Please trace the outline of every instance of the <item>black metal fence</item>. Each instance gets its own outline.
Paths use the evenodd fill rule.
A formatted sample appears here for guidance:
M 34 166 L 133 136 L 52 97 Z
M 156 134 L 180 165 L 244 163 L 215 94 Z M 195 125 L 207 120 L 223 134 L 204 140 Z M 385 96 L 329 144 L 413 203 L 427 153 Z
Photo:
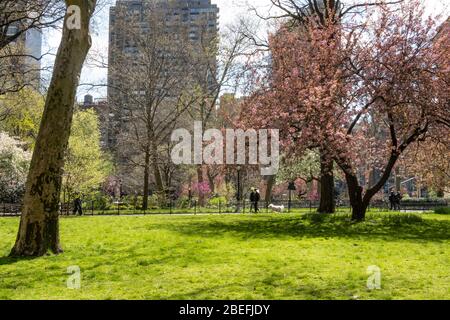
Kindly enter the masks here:
M 252 205 L 248 200 L 229 202 L 224 202 L 218 201 L 201 206 L 197 201 L 184 202 L 180 201 L 170 201 L 164 206 L 150 206 L 147 210 L 142 209 L 136 201 L 132 202 L 122 202 L 100 203 L 95 200 L 84 200 L 82 207 L 82 214 L 91 216 L 112 215 L 140 215 L 183 214 L 244 214 L 254 212 Z M 319 206 L 319 202 L 306 200 L 300 201 L 286 201 L 273 201 L 272 204 L 278 207 L 284 206 L 283 212 L 313 212 L 317 210 Z M 444 207 L 448 207 L 448 202 L 444 200 L 442 201 L 405 201 L 401 203 L 401 211 L 431 211 L 437 208 Z M 21 212 L 21 204 L 0 203 L 0 216 L 20 216 Z M 70 216 L 79 214 L 79 212 L 74 212 L 74 207 L 72 203 L 66 203 L 60 205 L 60 214 L 63 216 Z M 382 211 L 390 210 L 388 201 L 372 201 L 370 208 Z M 350 210 L 349 200 L 337 201 L 337 211 Z M 269 213 L 274 211 L 269 207 L 269 203 L 258 202 L 259 213 Z
M 19 216 L 21 213 L 21 204 L 11 204 L 1 203 L 0 206 L 0 216 Z

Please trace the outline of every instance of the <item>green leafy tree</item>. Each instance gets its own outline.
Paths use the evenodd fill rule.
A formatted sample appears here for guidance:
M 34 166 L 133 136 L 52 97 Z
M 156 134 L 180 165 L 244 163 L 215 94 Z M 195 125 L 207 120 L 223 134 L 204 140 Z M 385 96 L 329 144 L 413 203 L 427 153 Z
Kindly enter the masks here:
M 100 141 L 100 134 L 98 122 L 98 117 L 93 109 L 84 111 L 79 111 L 74 114 L 73 124 L 69 141 L 69 145 L 66 156 L 66 162 L 64 167 L 63 184 L 63 197 L 68 197 L 65 199 L 72 199 L 75 194 L 89 195 L 96 191 L 105 180 L 112 170 L 112 166 L 107 155 L 101 150 Z
M 30 89 L 22 89 L 21 91 L 7 94 L 0 96 L 0 130 L 6 132 L 10 135 L 18 138 L 26 143 L 25 147 L 33 148 L 37 135 L 42 116 L 45 101 L 43 96 L 39 93 Z

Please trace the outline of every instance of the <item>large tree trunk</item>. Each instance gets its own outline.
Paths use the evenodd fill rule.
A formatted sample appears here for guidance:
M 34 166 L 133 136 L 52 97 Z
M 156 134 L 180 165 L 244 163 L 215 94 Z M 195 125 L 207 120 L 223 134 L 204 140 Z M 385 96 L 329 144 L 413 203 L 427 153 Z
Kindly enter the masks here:
M 352 220 L 357 221 L 363 221 L 365 218 L 366 212 L 368 205 L 363 200 L 363 188 L 359 185 L 357 177 L 354 175 L 346 174 L 346 179 L 348 186 L 349 196 L 352 209 Z
M 143 210 L 147 210 L 148 209 L 149 189 L 150 166 L 150 154 L 148 150 L 147 151 L 145 155 L 144 174 L 144 180 L 143 201 L 142 206 Z
M 207 168 L 207 175 L 210 188 L 212 194 L 214 195 L 215 193 L 215 178 L 211 172 L 211 170 L 208 166 Z
M 400 171 L 400 167 L 396 167 L 395 170 L 395 187 L 396 191 L 400 192 L 401 190 L 401 180 Z
M 332 160 L 328 160 L 326 156 L 321 155 L 320 164 L 321 168 L 320 187 L 320 202 L 318 212 L 321 213 L 334 213 L 336 204 L 335 203 L 334 177 L 333 171 L 334 165 Z
M 349 166 L 343 165 L 341 167 L 345 173 L 349 194 L 350 202 L 352 209 L 352 220 L 357 221 L 363 221 L 365 218 L 367 209 L 374 195 L 379 192 L 388 180 L 395 165 L 397 161 L 399 156 L 398 152 L 393 150 L 390 158 L 379 181 L 372 187 L 366 191 L 363 196 L 363 188 L 359 184 L 358 179 L 355 173 L 351 170 Z
M 95 0 L 74 1 L 66 0 L 66 6 L 76 5 L 80 9 L 81 17 L 81 29 L 69 29 L 68 24 L 69 14 L 65 18 L 62 39 L 56 58 L 52 78 L 48 92 L 40 128 L 33 155 L 27 180 L 22 214 L 17 238 L 10 256 L 43 256 L 49 251 L 57 254 L 62 252 L 59 240 L 59 205 L 65 152 L 67 147 L 69 138 L 76 92 L 82 67 L 91 44 L 89 32 L 89 23 L 96 4 Z
M 153 172 L 155 180 L 156 187 L 158 192 L 162 194 L 164 193 L 164 186 L 163 181 L 158 163 L 155 161 L 158 161 L 154 159 L 152 162 L 153 170 Z
M 272 199 L 272 191 L 274 186 L 276 182 L 276 177 L 277 176 L 274 175 L 266 177 L 266 190 L 264 200 L 266 205 L 270 204 L 270 203 Z

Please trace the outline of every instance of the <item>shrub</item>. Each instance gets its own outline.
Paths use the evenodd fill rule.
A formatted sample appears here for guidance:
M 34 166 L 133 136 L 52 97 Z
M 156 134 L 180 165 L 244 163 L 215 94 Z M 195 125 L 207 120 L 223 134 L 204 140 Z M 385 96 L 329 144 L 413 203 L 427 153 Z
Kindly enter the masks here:
M 209 205 L 214 207 L 218 207 L 220 203 L 221 206 L 226 206 L 228 201 L 227 201 L 226 197 L 215 197 L 209 200 Z
M 446 204 L 448 200 L 447 199 L 439 198 L 404 198 L 402 201 L 402 203 L 408 204 L 410 203 L 414 204 L 415 203 L 428 203 L 430 202 L 442 204 Z
M 181 209 L 186 209 L 190 207 L 191 203 L 191 202 L 188 197 L 183 197 L 178 200 L 177 207 Z
M 149 196 L 148 203 L 148 208 L 151 210 L 156 210 L 160 209 L 165 206 L 165 199 L 164 197 L 157 194 L 153 194 L 152 196 Z
M 110 197 L 109 197 L 99 193 L 95 195 L 93 200 L 94 202 L 94 209 L 99 210 L 104 210 L 108 209 L 109 205 L 111 201 Z

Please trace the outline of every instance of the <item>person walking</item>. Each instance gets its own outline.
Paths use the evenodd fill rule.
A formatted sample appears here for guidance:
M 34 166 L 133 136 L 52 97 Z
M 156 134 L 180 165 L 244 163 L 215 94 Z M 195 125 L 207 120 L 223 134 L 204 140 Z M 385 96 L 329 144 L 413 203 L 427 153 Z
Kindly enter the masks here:
M 251 188 L 251 190 L 249 198 L 251 206 L 250 209 L 250 214 L 254 208 L 255 208 L 254 203 L 256 199 L 256 190 L 253 188 Z M 256 214 L 256 211 L 255 212 Z
M 257 188 L 255 192 L 255 196 L 254 207 L 255 213 L 258 213 L 259 211 L 259 201 L 261 200 L 261 196 L 259 191 Z
M 82 201 L 80 197 L 78 196 L 74 201 L 74 208 L 73 212 L 75 216 L 77 213 L 80 217 L 81 216 L 83 215 L 82 206 Z
M 395 196 L 395 205 L 396 209 L 395 210 L 401 211 L 401 201 L 403 197 L 402 196 L 400 192 L 398 191 Z
M 395 198 L 396 200 L 396 195 L 394 191 L 395 190 L 391 190 L 389 197 L 390 209 L 392 211 L 396 209 Z

